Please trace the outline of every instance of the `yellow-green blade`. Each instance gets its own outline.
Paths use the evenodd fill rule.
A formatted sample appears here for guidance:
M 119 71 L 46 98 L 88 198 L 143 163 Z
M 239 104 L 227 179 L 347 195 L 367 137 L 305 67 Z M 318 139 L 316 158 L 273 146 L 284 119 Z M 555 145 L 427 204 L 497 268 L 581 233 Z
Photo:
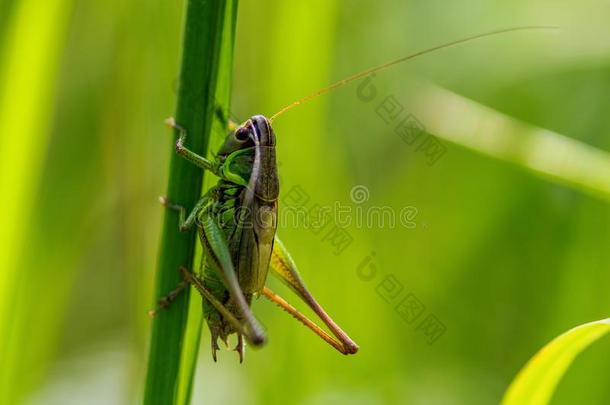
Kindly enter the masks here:
M 578 354 L 610 330 L 610 318 L 598 321 L 587 323 L 574 328 L 557 337 L 539 351 L 518 374 L 509 387 L 502 401 L 502 405 L 536 405 L 547 404 L 550 400 L 560 379 Z

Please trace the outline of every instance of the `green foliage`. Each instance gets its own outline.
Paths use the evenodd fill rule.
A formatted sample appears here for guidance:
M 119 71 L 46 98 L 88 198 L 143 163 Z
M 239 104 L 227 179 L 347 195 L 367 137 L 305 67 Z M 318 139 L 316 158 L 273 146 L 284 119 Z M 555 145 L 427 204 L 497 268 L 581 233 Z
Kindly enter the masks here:
M 158 389 L 174 390 L 175 403 L 186 403 L 192 386 L 194 403 L 371 403 L 480 404 L 499 403 L 515 374 L 548 337 L 588 320 L 608 317 L 607 287 L 610 283 L 610 212 L 607 196 L 607 155 L 610 150 L 610 86 L 608 1 L 586 0 L 573 4 L 552 2 L 445 2 L 384 0 L 380 2 L 263 0 L 239 3 L 234 70 L 218 67 L 217 99 L 223 106 L 233 84 L 231 114 L 239 122 L 255 114 L 271 115 L 290 102 L 357 71 L 439 43 L 512 25 L 551 24 L 563 27 L 558 33 L 521 32 L 444 50 L 376 75 L 377 98 L 367 102 L 357 96 L 358 82 L 286 113 L 275 122 L 281 183 L 280 210 L 289 208 L 288 192 L 299 185 L 309 198 L 305 205 L 360 207 L 416 208 L 415 228 L 348 225 L 353 243 L 337 256 L 324 228 L 318 234 L 304 226 L 280 224 L 279 235 L 290 250 L 310 290 L 362 348 L 356 356 L 340 356 L 274 306 L 260 299 L 253 303 L 254 312 L 268 330 L 269 344 L 261 350 L 250 350 L 240 366 L 234 353 L 222 350 L 216 365 L 211 361 L 207 328 L 199 345 L 201 299 L 196 295 L 161 315 L 179 328 L 159 330 L 171 343 L 157 361 L 171 360 L 173 367 L 154 366 L 155 378 L 169 377 Z M 162 228 L 165 211 L 156 201 L 176 175 L 167 171 L 173 156 L 172 136 L 162 120 L 175 113 L 185 2 L 94 0 L 80 2 L 5 0 L 0 5 L 1 85 L 11 82 L 12 96 L 1 100 L 0 158 L 2 190 L 0 229 L 0 376 L 15 392 L 0 388 L 0 403 L 26 400 L 31 404 L 86 403 L 93 399 L 112 404 L 141 403 L 149 356 L 152 299 L 172 288 L 179 275 L 174 267 L 162 265 L 168 279 L 154 285 L 160 235 L 176 227 Z M 578 356 L 559 383 L 552 404 L 607 403 L 610 341 L 604 338 Z M 417 144 L 407 144 L 395 131 L 396 123 L 411 113 L 448 148 L 444 156 L 431 166 Z M 407 322 L 395 309 L 406 296 L 415 297 L 425 308 L 418 319 Z M 446 326 L 446 333 L 430 345 L 419 323 L 433 314 Z M 391 95 L 404 107 L 398 119 L 387 123 L 378 114 L 380 103 Z M 403 287 L 395 302 L 380 296 L 381 284 L 391 276 Z M 356 184 L 368 187 L 369 199 L 360 205 L 352 202 L 349 192 Z M 33 12 L 44 15 L 39 24 L 29 17 L 17 24 L 17 11 L 34 2 Z M 214 121 L 208 150 L 213 153 L 226 128 Z M 271 279 L 272 289 L 303 310 L 291 293 Z M 378 271 L 370 281 L 359 276 L 358 269 L 368 263 Z M 30 42 L 27 32 L 50 27 L 53 33 Z M 197 185 L 185 188 L 185 206 L 198 194 Z M 66 6 L 57 19 L 47 10 L 61 3 Z M 6 118 L 10 108 L 24 112 L 23 119 Z M 39 70 L 44 85 L 29 79 L 32 69 Z M 10 48 L 24 55 L 9 63 Z M 203 143 L 203 126 L 191 140 Z M 483 130 L 483 121 L 504 131 Z M 441 93 L 437 105 L 425 96 Z M 204 187 L 217 179 L 206 175 Z M 418 91 L 410 82 L 425 83 Z M 17 73 L 5 75 L 11 65 Z
M 574 360 L 583 350 L 610 331 L 610 318 L 599 321 L 593 322 L 578 326 L 568 331 L 556 338 L 539 351 L 524 367 L 515 378 L 503 398 L 502 405 L 543 405 L 548 404 L 561 378 Z
M 230 69 L 232 62 L 233 36 L 236 16 L 236 2 L 220 0 L 210 2 L 201 0 L 188 0 L 186 8 L 186 15 L 183 37 L 182 64 L 178 88 L 176 119 L 189 133 L 185 146 L 200 155 L 206 155 L 216 109 L 228 110 L 230 75 L 223 75 L 224 85 L 221 100 L 217 100 L 219 69 Z M 185 404 L 190 402 L 190 393 L 197 354 L 200 326 L 196 326 L 189 336 L 188 344 L 184 343 L 188 317 L 189 296 L 188 292 L 179 296 L 168 311 L 161 311 L 153 320 L 149 362 L 144 404 Z M 195 233 L 182 234 L 178 233 L 178 217 L 174 211 L 166 212 L 159 258 L 156 294 L 160 297 L 175 288 L 181 278 L 177 268 L 184 265 L 193 268 Z M 191 208 L 201 195 L 202 171 L 176 155 L 171 158 L 169 182 L 167 193 L 168 199 Z M 194 319 L 195 325 L 200 325 L 200 321 Z

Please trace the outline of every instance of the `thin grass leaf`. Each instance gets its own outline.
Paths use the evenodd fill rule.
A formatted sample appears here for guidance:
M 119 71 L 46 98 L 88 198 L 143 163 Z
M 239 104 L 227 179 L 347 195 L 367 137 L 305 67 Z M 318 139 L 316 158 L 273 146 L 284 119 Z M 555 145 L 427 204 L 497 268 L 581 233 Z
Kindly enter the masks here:
M 190 133 L 185 146 L 199 154 L 206 155 L 217 102 L 216 97 L 218 85 L 219 72 L 222 68 L 223 46 L 233 47 L 233 35 L 224 35 L 226 25 L 230 22 L 233 30 L 237 2 L 218 0 L 189 0 L 186 5 L 186 14 L 183 37 L 182 59 L 176 113 L 176 121 Z M 169 310 L 160 312 L 153 322 L 147 379 L 144 400 L 144 404 L 171 404 L 188 403 L 195 361 L 186 355 L 197 356 L 199 326 L 195 317 L 195 331 L 187 333 L 190 339 L 186 342 L 189 301 L 189 295 L 187 291 L 178 297 Z M 181 234 L 178 230 L 178 215 L 168 210 L 165 215 L 156 282 L 156 298 L 166 294 L 180 282 L 179 267 L 185 265 L 192 268 L 195 249 L 195 232 Z M 203 177 L 201 170 L 174 154 L 171 159 L 167 195 L 169 199 L 187 207 L 192 207 L 200 196 Z M 224 81 L 230 80 L 230 76 L 223 76 Z
M 417 86 L 413 96 L 415 101 L 410 110 L 423 124 L 429 133 L 459 145 L 497 159 L 504 160 L 525 168 L 553 181 L 585 192 L 605 200 L 610 200 L 610 154 L 604 151 L 552 131 L 523 123 L 483 105 L 439 87 L 428 85 Z
M 509 387 L 502 401 L 502 405 L 543 405 L 549 403 L 559 381 L 578 354 L 598 339 L 610 331 L 610 319 L 599 320 L 578 326 L 557 337 L 538 352 L 525 366 L 518 374 Z
M 233 59 L 238 1 L 228 1 L 226 6 L 222 46 L 220 52 L 220 56 L 217 87 L 214 99 L 217 107 L 223 111 L 222 116 L 215 114 L 209 141 L 213 145 L 217 138 L 226 134 L 229 116 L 229 112 L 233 67 Z M 201 309 L 201 300 L 197 293 L 197 297 L 191 297 L 182 355 L 183 366 L 180 371 L 176 404 L 190 404 L 193 383 L 200 344 L 200 338 L 203 321 Z M 198 245 L 195 263 L 201 263 L 203 259 L 201 250 Z M 208 176 L 203 183 L 204 189 L 217 180 Z

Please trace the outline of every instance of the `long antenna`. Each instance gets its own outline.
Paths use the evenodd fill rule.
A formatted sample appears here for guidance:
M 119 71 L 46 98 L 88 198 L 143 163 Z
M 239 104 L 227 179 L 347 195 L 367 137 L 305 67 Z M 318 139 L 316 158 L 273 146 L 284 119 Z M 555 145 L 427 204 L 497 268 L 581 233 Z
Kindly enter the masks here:
M 269 120 L 271 122 L 279 116 L 290 110 L 319 96 L 327 93 L 358 79 L 401 63 L 432 52 L 481 38 L 516 31 L 538 29 L 557 29 L 560 27 L 554 26 L 522 26 L 497 30 L 475 35 L 439 45 L 426 49 L 417 52 L 355 74 L 346 78 L 321 89 L 292 103 L 287 105 L 270 117 Z

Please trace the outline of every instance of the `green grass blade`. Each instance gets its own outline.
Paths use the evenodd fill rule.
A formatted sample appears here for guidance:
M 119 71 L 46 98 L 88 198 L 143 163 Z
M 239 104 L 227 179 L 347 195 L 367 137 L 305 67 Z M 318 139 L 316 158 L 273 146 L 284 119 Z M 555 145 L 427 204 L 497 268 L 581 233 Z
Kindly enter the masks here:
M 186 146 L 198 154 L 206 155 L 214 117 L 215 99 L 221 62 L 222 48 L 228 44 L 232 49 L 232 36 L 224 36 L 227 10 L 234 10 L 235 1 L 212 0 L 188 0 L 186 7 L 181 67 L 176 114 L 176 119 L 189 133 Z M 179 297 L 167 311 L 163 311 L 153 320 L 148 369 L 144 400 L 144 404 L 176 404 L 178 400 L 188 401 L 191 382 L 193 372 L 194 362 L 183 363 L 189 304 L 188 292 Z M 156 297 L 163 295 L 175 287 L 180 280 L 179 266 L 186 265 L 192 268 L 195 243 L 195 232 L 182 234 L 178 232 L 178 216 L 173 212 L 166 211 L 157 272 Z M 200 196 L 203 176 L 201 170 L 174 154 L 171 159 L 167 195 L 169 199 L 191 208 Z M 196 344 L 191 340 L 186 345 L 187 350 L 196 355 Z M 223 80 L 231 80 L 226 75 Z
M 197 296 L 191 298 L 187 328 L 185 333 L 184 346 L 182 354 L 182 366 L 180 371 L 177 398 L 176 404 L 190 404 L 192 389 L 200 343 L 200 338 L 203 321 L 201 309 L 201 299 Z M 238 0 L 228 2 L 226 7 L 223 40 L 220 57 L 218 80 L 215 99 L 217 104 L 227 111 L 230 104 L 234 42 L 235 38 L 235 29 Z M 216 118 L 212 127 L 211 142 L 215 141 L 214 136 L 224 135 L 227 130 L 227 123 Z M 204 182 L 204 187 L 217 180 L 209 177 Z M 199 248 L 195 263 L 200 263 L 201 250 Z
M 459 145 L 497 159 L 504 160 L 525 168 L 555 182 L 574 188 L 606 200 L 610 200 L 610 154 L 602 150 L 546 129 L 536 127 L 523 123 L 490 108 L 436 86 L 424 85 L 418 86 L 414 97 L 415 101 L 410 111 L 423 123 L 429 133 Z
M 578 354 L 602 336 L 610 331 L 610 319 L 599 320 L 578 326 L 557 337 L 538 352 L 519 373 L 509 387 L 502 401 L 502 405 L 543 405 L 549 402 L 558 383 L 565 372 Z

